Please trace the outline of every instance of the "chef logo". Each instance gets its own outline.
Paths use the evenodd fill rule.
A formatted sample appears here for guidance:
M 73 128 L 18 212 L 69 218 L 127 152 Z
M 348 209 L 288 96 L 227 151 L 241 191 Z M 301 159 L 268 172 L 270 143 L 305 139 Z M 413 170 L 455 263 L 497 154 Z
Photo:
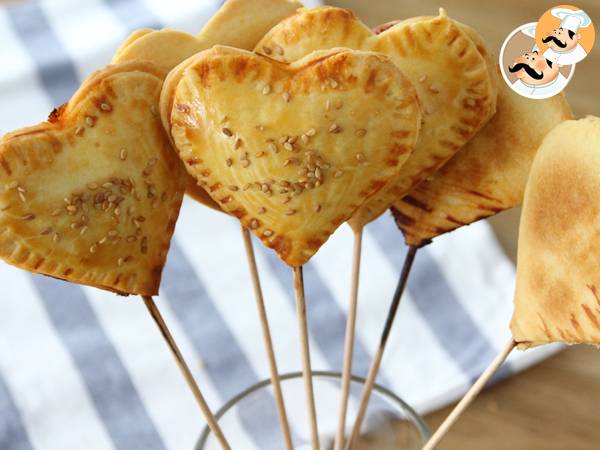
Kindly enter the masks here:
M 544 99 L 558 94 L 565 88 L 575 73 L 575 65 L 586 57 L 591 50 L 594 42 L 594 28 L 590 18 L 585 12 L 573 6 L 562 5 L 550 9 L 536 22 L 523 25 L 512 32 L 505 41 L 500 52 L 500 66 L 504 81 L 518 94 L 531 99 Z
M 551 9 L 544 13 L 538 22 L 535 35 L 536 42 L 540 50 L 547 59 L 562 65 L 572 65 L 581 62 L 591 50 L 594 44 L 595 36 L 595 29 L 590 17 L 582 10 L 574 6 L 562 5 Z

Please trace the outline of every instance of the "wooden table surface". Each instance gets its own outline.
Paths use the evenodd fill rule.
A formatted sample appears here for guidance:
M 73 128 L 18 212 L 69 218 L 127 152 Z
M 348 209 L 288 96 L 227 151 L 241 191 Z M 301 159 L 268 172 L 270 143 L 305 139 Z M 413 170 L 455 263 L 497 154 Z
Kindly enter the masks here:
M 440 446 L 441 450 L 575 450 L 600 449 L 600 351 L 587 345 L 570 348 L 529 370 L 485 391 L 473 404 L 442 442 Z M 489 2 L 474 0 L 429 0 L 407 1 L 377 0 L 329 0 L 329 4 L 350 8 L 365 22 L 371 26 L 397 19 L 415 16 L 436 14 L 439 7 L 444 7 L 450 16 L 478 29 L 485 39 L 490 50 L 497 54 L 505 37 L 517 26 L 537 20 L 544 10 L 561 2 L 508 0 Z M 600 44 L 577 68 L 575 75 L 566 93 L 577 117 L 589 114 L 600 115 L 600 87 L 597 83 L 597 77 L 600 72 Z M 508 255 L 515 259 L 519 211 L 513 210 L 501 214 L 490 221 Z M 575 1 L 575 3 L 600 24 L 600 0 Z M 426 418 L 432 428 L 436 428 L 452 409 L 447 408 L 430 415 Z
M 600 354 L 596 348 L 581 346 L 570 348 L 529 370 L 485 391 L 474 403 L 440 445 L 442 450 L 585 450 L 600 449 L 600 417 L 597 413 L 600 408 Z M 504 0 L 500 2 L 484 2 L 476 0 L 420 0 L 416 1 L 380 0 L 330 0 L 326 3 L 350 8 L 365 22 L 371 26 L 393 20 L 414 16 L 435 14 L 440 6 L 446 8 L 449 15 L 478 29 L 486 40 L 490 49 L 497 53 L 506 35 L 519 25 L 536 20 L 545 9 L 560 3 L 537 0 Z M 566 91 L 577 117 L 587 114 L 600 115 L 599 87 L 595 76 L 600 72 L 600 49 L 596 48 L 585 61 L 578 65 L 573 81 Z M 516 210 L 503 213 L 490 221 L 508 255 L 514 258 L 519 214 Z M 600 0 L 584 0 L 575 3 L 600 23 Z M 447 416 L 450 407 L 427 416 L 427 420 L 433 429 Z

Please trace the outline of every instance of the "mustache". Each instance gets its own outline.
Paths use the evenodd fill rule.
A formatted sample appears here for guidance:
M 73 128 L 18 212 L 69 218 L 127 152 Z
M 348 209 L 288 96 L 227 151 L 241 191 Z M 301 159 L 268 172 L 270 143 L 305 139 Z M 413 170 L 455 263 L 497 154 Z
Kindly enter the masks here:
M 551 41 L 553 41 L 557 46 L 561 48 L 565 48 L 567 44 L 565 43 L 564 43 L 554 36 L 548 36 L 542 39 L 543 44 L 544 43 L 547 43 Z
M 512 73 L 518 72 L 519 70 L 524 69 L 528 75 L 532 78 L 536 80 L 541 80 L 544 76 L 543 72 L 539 72 L 539 73 L 534 69 L 528 65 L 524 63 L 517 63 L 517 64 L 511 67 L 509 65 L 509 71 Z

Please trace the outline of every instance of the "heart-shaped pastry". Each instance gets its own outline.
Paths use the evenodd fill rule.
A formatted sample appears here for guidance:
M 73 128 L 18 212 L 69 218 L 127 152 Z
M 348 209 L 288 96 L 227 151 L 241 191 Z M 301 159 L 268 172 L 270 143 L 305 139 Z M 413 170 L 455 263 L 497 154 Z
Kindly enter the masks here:
M 390 181 L 412 150 L 417 138 L 420 121 L 419 107 L 414 88 L 387 58 L 370 52 L 356 52 L 344 49 L 316 53 L 289 65 L 245 51 L 223 47 L 215 47 L 184 62 L 169 75 L 161 98 L 161 114 L 188 172 L 193 175 L 225 211 L 236 216 L 291 266 L 300 266 L 312 256 L 338 226 L 349 218 L 362 202 Z
M 51 114 L 48 122 L 6 135 L 0 142 L 0 257 L 9 263 L 26 270 L 126 294 L 157 295 L 164 264 L 185 188 L 185 172 L 163 129 L 157 109 L 164 73 L 148 63 L 133 62 L 108 67 L 92 75 L 80 88 L 68 103 Z
M 539 146 L 547 133 L 558 124 L 572 117 L 572 112 L 563 94 L 542 100 L 530 100 L 515 93 L 504 83 L 499 83 L 497 113 L 475 137 L 446 164 L 428 180 L 421 183 L 402 199 L 395 202 L 392 211 L 408 245 L 422 246 L 436 236 L 521 204 L 531 164 Z
M 216 44 L 226 45 L 251 50 L 270 28 L 284 18 L 303 6 L 295 0 L 231 0 L 227 0 L 196 36 L 190 34 L 169 29 L 157 31 L 150 29 L 141 29 L 134 32 L 125 40 L 113 57 L 113 64 L 132 61 L 148 61 L 168 72 L 187 58 Z M 218 204 L 199 186 L 193 178 L 188 176 L 187 194 L 198 202 L 220 211 Z
M 522 348 L 558 341 L 574 344 L 581 343 L 600 345 L 600 118 L 588 117 L 577 121 L 567 121 L 554 128 L 544 139 L 534 160 L 526 189 L 520 226 L 514 314 L 511 327 L 514 339 Z
M 449 18 L 443 11 L 439 17 L 419 17 L 396 23 L 376 36 L 348 10 L 331 7 L 323 7 L 299 11 L 276 26 L 257 45 L 256 50 L 268 54 L 281 61 L 294 61 L 317 49 L 344 47 L 378 52 L 387 55 L 414 85 L 424 111 L 423 124 L 415 151 L 404 166 L 396 180 L 370 199 L 357 211 L 349 222 L 354 229 L 359 229 L 382 214 L 395 200 L 402 197 L 420 182 L 430 176 L 463 146 L 489 119 L 495 111 L 496 95 L 495 83 L 485 58 L 462 26 Z

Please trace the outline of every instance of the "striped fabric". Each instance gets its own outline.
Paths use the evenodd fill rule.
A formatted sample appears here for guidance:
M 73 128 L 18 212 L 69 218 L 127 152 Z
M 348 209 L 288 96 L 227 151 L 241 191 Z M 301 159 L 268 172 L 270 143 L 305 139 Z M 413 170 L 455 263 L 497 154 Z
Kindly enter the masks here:
M 31 275 L 2 263 L 0 275 L 0 450 L 109 450 L 179 450 L 192 448 L 204 422 L 140 299 L 123 299 L 105 292 Z M 479 223 L 439 239 L 419 253 L 379 379 L 424 413 L 458 398 L 509 338 L 507 326 L 511 314 L 514 271 L 485 223 Z M 44 120 L 48 111 L 67 100 L 87 74 L 107 63 L 120 42 L 135 28 L 167 26 L 195 33 L 221 3 L 213 0 L 44 0 L 16 2 L 0 9 L 0 133 Z M 158 303 L 209 402 L 214 410 L 243 388 L 269 376 L 238 225 L 232 219 L 186 200 L 173 242 Z M 341 370 L 352 235 L 343 226 L 304 269 L 314 369 Z M 376 345 L 405 251 L 402 238 L 388 214 L 368 227 L 365 238 L 356 352 L 356 374 L 365 374 Z M 279 363 L 282 372 L 297 371 L 300 363 L 290 272 L 270 251 L 255 243 Z M 240 414 L 238 431 L 249 434 L 248 449 L 267 449 L 268 443 L 254 432 L 257 418 Z M 548 355 L 552 346 L 541 350 L 513 354 L 506 373 L 520 370 Z

